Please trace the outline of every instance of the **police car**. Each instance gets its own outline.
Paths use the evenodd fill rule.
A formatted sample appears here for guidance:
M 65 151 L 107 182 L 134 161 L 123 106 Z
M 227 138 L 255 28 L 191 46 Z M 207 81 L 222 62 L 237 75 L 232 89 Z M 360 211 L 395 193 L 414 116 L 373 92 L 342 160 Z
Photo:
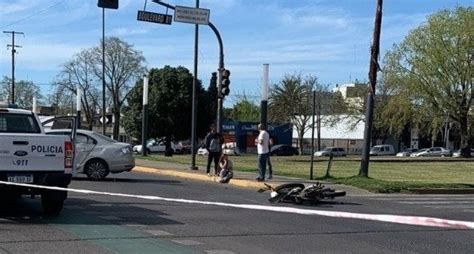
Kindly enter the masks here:
M 48 190 L 37 188 L 28 188 L 16 185 L 14 183 L 62 187 L 66 188 L 69 184 L 71 180 L 74 161 L 73 154 L 73 144 L 70 137 L 66 136 L 54 136 L 46 135 L 37 115 L 30 111 L 16 108 L 12 105 L 0 104 L 0 181 L 5 182 L 0 185 L 0 194 L 4 197 L 19 197 L 23 194 L 37 194 L 41 195 L 41 201 L 44 212 L 48 214 L 57 214 L 62 210 L 64 201 L 67 197 L 67 192 L 64 191 Z M 13 184 L 4 184 L 9 182 Z

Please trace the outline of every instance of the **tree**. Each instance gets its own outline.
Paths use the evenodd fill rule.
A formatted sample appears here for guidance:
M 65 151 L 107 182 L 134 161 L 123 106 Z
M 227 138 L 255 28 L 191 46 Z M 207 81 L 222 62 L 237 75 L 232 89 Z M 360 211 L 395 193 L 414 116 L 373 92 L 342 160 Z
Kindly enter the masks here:
M 474 92 L 473 85 L 473 54 L 474 42 L 473 38 L 474 32 L 473 28 L 474 12 L 473 7 L 457 7 L 454 11 L 444 10 L 429 17 L 427 22 L 410 32 L 403 42 L 397 45 L 386 55 L 384 68 L 385 84 L 393 90 L 393 98 L 390 102 L 391 106 L 386 111 L 395 111 L 397 106 L 401 109 L 399 113 L 389 119 L 399 129 L 413 117 L 414 124 L 421 124 L 424 120 L 429 119 L 432 132 L 437 132 L 447 119 L 460 127 L 460 144 L 463 156 L 469 156 L 473 133 L 472 115 L 469 111 L 472 109 Z
M 217 81 L 217 72 L 213 72 L 210 79 L 209 86 L 207 90 L 207 96 L 208 98 L 210 111 L 213 118 L 213 119 L 217 119 L 217 98 L 218 92 Z
M 233 107 L 231 115 L 231 118 L 237 121 L 255 122 L 259 122 L 260 120 L 260 108 L 254 103 L 250 100 L 244 95 L 244 97 L 237 102 Z
M 95 112 L 99 108 L 99 103 L 101 100 L 101 94 L 97 87 L 99 80 L 95 74 L 93 64 L 91 64 L 92 60 L 92 53 L 90 49 L 85 49 L 74 56 L 72 60 L 67 62 L 63 65 L 57 81 L 53 84 L 56 88 L 54 96 L 66 95 L 69 96 L 77 96 L 77 90 L 79 89 L 83 90 L 81 98 L 82 110 L 86 118 L 88 125 L 88 129 L 92 130 Z M 70 93 L 64 93 L 64 91 L 68 91 Z M 60 100 L 60 97 L 55 99 Z
M 149 120 L 148 131 L 149 137 L 154 137 L 159 138 L 166 137 L 168 141 L 172 139 L 179 140 L 189 139 L 191 132 L 192 86 L 193 82 L 193 77 L 189 70 L 184 67 L 174 67 L 166 66 L 161 69 L 151 69 L 149 75 Z M 138 139 L 141 137 L 142 107 L 142 98 L 143 90 L 142 81 L 138 81 L 135 86 L 131 91 L 127 99 L 128 106 L 125 109 L 124 113 L 123 125 L 128 133 Z M 197 86 L 198 102 L 198 123 L 197 130 L 198 136 L 204 136 L 212 120 L 208 98 L 206 92 L 199 83 Z
M 310 122 L 312 113 L 312 93 L 313 89 L 317 84 L 317 78 L 310 75 L 304 78 L 301 74 L 287 75 L 277 84 L 273 85 L 270 91 L 269 102 L 269 120 L 276 122 L 291 122 L 296 130 L 298 136 L 299 150 L 300 154 L 303 154 L 303 138 L 304 134 L 311 126 Z
M 316 126 L 310 126 L 317 129 L 317 151 L 321 150 L 321 126 L 322 122 L 331 122 L 331 116 L 335 115 L 345 110 L 345 105 L 342 100 L 340 93 L 334 93 L 329 91 L 329 85 L 324 85 L 316 83 L 314 87 L 313 93 L 315 102 L 315 109 L 314 110 L 316 119 L 315 120 Z M 310 104 L 313 105 L 313 103 Z
M 38 102 L 42 101 L 42 96 L 40 92 L 40 88 L 31 81 L 17 80 L 15 83 L 15 104 L 20 108 L 31 109 L 33 104 L 33 97 L 36 97 Z M 6 100 L 11 101 L 11 79 L 7 77 L 3 77 L 3 79 L 0 83 L 1 90 L 0 91 L 0 99 L 2 98 Z
M 145 63 L 145 59 L 141 52 L 134 49 L 132 45 L 125 42 L 116 37 L 109 37 L 105 39 L 105 83 L 111 97 L 114 118 L 115 120 L 113 128 L 113 138 L 118 139 L 121 115 L 121 109 L 130 92 L 133 85 L 137 80 L 141 79 L 146 72 Z M 93 67 L 93 71 L 100 81 L 102 81 L 102 46 L 96 46 L 91 51 Z
M 75 107 L 76 99 L 73 92 L 61 86 L 54 86 L 54 90 L 48 95 L 47 102 L 55 108 L 55 111 L 56 115 L 61 115 L 74 114 L 75 112 Z

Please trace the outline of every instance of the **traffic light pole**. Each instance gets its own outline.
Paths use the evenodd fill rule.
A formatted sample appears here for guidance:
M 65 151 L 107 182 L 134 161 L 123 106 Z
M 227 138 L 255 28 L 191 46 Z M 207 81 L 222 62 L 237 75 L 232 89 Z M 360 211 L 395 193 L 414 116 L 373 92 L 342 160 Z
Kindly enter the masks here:
M 217 127 L 216 132 L 221 133 L 222 124 L 223 106 L 223 98 L 221 94 L 222 80 L 222 72 L 225 68 L 224 63 L 224 58 L 223 43 L 219 32 L 215 26 L 210 22 L 209 23 L 209 27 L 213 30 L 216 35 L 219 45 L 219 58 L 218 79 L 218 87 L 217 85 L 218 93 L 218 101 L 217 106 L 216 123 Z
M 215 26 L 210 22 L 209 21 L 209 26 L 215 34 L 217 38 L 219 46 L 219 56 L 218 79 L 218 101 L 217 105 L 216 124 L 216 130 L 217 132 L 221 132 L 222 123 L 223 107 L 223 98 L 220 94 L 221 85 L 222 81 L 222 76 L 221 71 L 223 71 L 225 67 L 224 64 L 224 52 L 222 39 L 219 32 Z M 173 10 L 175 10 L 175 7 L 169 4 L 162 2 L 159 0 L 152 0 L 153 2 Z

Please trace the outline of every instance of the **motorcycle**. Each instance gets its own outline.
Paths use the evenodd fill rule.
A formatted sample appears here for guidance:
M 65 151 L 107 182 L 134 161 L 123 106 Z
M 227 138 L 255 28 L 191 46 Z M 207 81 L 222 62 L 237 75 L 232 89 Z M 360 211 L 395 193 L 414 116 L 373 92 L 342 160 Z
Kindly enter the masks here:
M 320 202 L 324 200 L 332 200 L 336 197 L 341 197 L 346 195 L 346 191 L 336 191 L 335 189 L 327 187 L 318 182 L 317 183 L 306 186 L 300 183 L 289 183 L 280 185 L 276 187 L 273 187 L 265 182 L 264 185 L 266 186 L 258 190 L 259 194 L 268 190 L 271 190 L 270 196 L 271 196 L 268 200 L 269 202 L 274 203 L 286 202 L 300 204 L 305 203 L 314 204 Z

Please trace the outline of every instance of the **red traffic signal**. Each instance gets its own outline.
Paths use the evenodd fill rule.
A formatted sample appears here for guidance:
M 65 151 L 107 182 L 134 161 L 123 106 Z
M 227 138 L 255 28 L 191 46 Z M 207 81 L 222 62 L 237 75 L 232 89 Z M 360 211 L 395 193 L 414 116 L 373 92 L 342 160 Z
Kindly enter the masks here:
M 114 9 L 118 9 L 119 5 L 119 4 L 118 0 L 98 0 L 98 7 L 103 8 Z

